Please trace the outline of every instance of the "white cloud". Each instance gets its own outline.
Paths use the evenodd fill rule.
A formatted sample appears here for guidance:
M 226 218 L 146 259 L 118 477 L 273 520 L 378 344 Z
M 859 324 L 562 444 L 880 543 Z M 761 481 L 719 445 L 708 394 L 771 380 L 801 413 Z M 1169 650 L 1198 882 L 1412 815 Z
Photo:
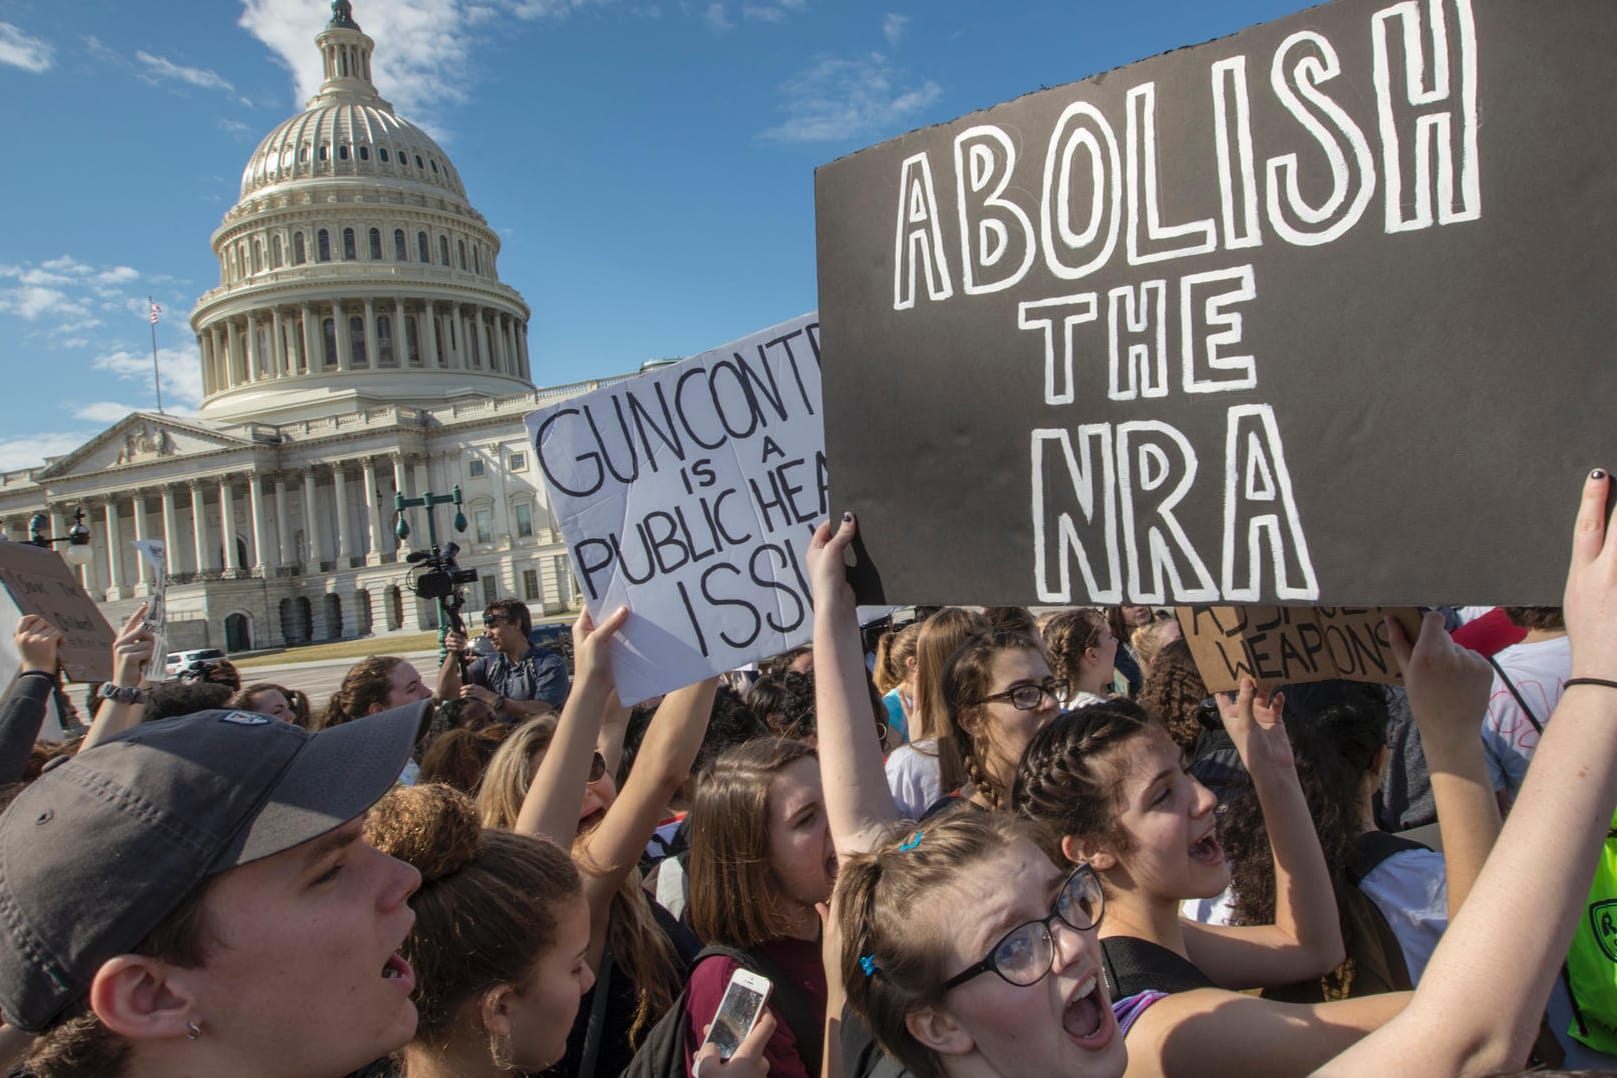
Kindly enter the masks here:
M 95 436 L 96 431 L 34 433 L 0 439 L 0 471 L 10 471 L 38 467 L 44 464 L 46 458 L 62 456 L 78 448 Z
M 172 404 L 188 409 L 200 404 L 203 395 L 200 353 L 193 341 L 179 347 L 159 347 L 158 364 L 161 371 L 163 398 L 166 407 Z M 120 350 L 95 357 L 91 365 L 94 369 L 108 372 L 123 380 L 142 383 L 139 396 L 130 401 L 131 408 L 148 408 L 153 404 L 152 389 L 153 358 L 150 352 Z
M 230 82 L 211 70 L 179 65 L 165 58 L 140 50 L 135 53 L 135 58 L 141 66 L 140 71 L 141 77 L 149 82 L 170 81 L 180 82 L 201 88 L 233 92 L 234 88 Z
M 773 0 L 773 2 L 749 2 L 742 5 L 741 11 L 743 18 L 753 21 L 776 23 L 783 21 L 790 15 L 800 13 L 806 9 L 807 0 Z
M 100 401 L 78 406 L 73 409 L 73 418 L 110 425 L 116 422 L 136 409 L 127 403 L 108 401 Z
M 0 313 L 9 313 L 30 321 L 36 320 L 45 315 L 83 315 L 89 310 L 83 301 L 72 298 L 60 290 L 31 284 L 11 289 L 0 289 Z
M 53 47 L 44 40 L 32 37 L 13 24 L 0 21 L 0 64 L 16 67 L 34 74 L 44 73 L 53 66 Z
M 781 108 L 790 117 L 782 124 L 761 133 L 765 141 L 790 143 L 827 142 L 895 134 L 941 97 L 943 88 L 929 80 L 914 83 L 882 53 L 874 53 L 854 58 L 824 57 L 780 87 L 784 98 Z
M 911 20 L 909 16 L 890 13 L 883 20 L 883 34 L 890 47 L 896 47 L 904 36 Z
M 715 0 L 707 6 L 703 16 L 709 27 L 715 32 L 722 33 L 732 29 L 734 24 L 729 18 L 724 4 L 719 0 Z
M 218 119 L 218 125 L 220 129 L 234 135 L 243 135 L 248 133 L 251 129 L 249 125 L 243 122 L 225 118 Z
M 96 276 L 96 282 L 103 284 L 111 284 L 125 283 L 140 278 L 139 272 L 131 267 L 119 265 L 99 272 Z

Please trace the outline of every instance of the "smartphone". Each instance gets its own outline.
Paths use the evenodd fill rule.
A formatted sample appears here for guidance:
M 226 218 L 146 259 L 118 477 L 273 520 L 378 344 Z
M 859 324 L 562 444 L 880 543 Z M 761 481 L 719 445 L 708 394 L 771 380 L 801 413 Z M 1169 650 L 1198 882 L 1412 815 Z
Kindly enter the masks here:
M 703 1043 L 717 1044 L 721 1060 L 729 1060 L 756 1023 L 766 1004 L 772 985 L 768 979 L 746 969 L 738 968 L 734 972 L 727 986 L 708 1034 Z

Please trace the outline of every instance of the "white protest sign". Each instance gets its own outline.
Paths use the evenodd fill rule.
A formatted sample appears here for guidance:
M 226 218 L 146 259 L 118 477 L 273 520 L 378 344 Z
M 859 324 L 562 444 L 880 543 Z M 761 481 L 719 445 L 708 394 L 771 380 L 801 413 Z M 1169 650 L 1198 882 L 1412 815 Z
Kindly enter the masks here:
M 146 614 L 142 624 L 153 635 L 153 658 L 145 665 L 144 678 L 153 682 L 166 680 L 167 637 L 166 632 L 166 590 L 168 578 L 164 541 L 155 539 L 134 540 L 133 545 L 149 566 L 153 581 Z
M 612 664 L 619 695 L 627 705 L 807 642 L 812 632 L 811 599 L 804 559 L 812 529 L 828 513 L 821 405 L 818 316 L 809 314 L 681 362 L 532 413 L 525 420 L 587 608 L 596 620 L 625 604 L 633 614 L 613 646 Z

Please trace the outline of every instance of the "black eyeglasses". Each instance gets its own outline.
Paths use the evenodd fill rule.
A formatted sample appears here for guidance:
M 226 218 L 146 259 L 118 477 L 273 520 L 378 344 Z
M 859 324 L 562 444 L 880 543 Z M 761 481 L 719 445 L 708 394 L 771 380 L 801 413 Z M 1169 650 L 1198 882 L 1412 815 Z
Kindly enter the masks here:
M 1033 710 L 1038 707 L 1044 695 L 1049 695 L 1059 704 L 1065 699 L 1069 690 L 1069 680 L 1051 678 L 1040 684 L 1023 684 L 1015 686 L 1010 689 L 981 698 L 977 703 L 983 704 L 1002 699 L 1007 700 L 1018 710 Z
M 1013 986 L 1029 986 L 1041 980 L 1052 967 L 1055 955 L 1055 944 L 1050 923 L 1057 919 L 1077 931 L 1088 931 L 1099 925 L 1104 912 L 1104 898 L 1099 880 L 1088 865 L 1079 865 L 1064 881 L 1046 918 L 1026 922 L 1011 929 L 991 948 L 987 957 L 947 980 L 941 988 L 946 992 L 985 972 L 991 971 Z

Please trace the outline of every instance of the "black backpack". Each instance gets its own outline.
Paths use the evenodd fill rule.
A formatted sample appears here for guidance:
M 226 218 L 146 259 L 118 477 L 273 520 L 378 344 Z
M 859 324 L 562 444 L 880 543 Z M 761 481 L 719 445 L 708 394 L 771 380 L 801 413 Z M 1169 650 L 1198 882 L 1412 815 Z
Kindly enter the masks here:
M 800 986 L 793 983 L 779 967 L 762 956 L 721 945 L 709 945 L 697 954 L 690 965 L 691 974 L 705 959 L 724 956 L 771 981 L 770 1003 L 792 1031 L 807 1073 L 820 1074 L 823 1032 L 814 1019 L 812 1006 Z M 685 991 L 682 991 L 667 1011 L 650 1029 L 621 1078 L 686 1078 Z

